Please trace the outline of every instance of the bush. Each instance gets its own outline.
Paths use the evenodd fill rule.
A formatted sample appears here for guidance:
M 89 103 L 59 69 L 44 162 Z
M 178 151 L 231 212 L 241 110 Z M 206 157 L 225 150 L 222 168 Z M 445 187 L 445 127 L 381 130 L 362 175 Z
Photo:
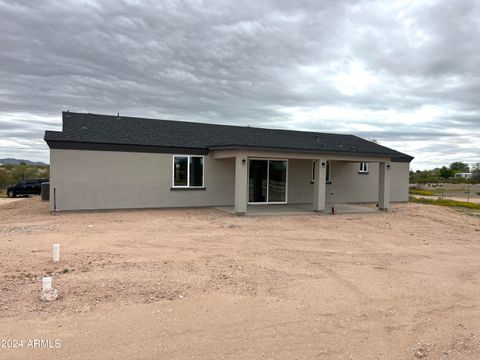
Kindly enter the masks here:
M 0 166 L 0 191 L 6 189 L 7 186 L 14 184 L 20 180 L 30 178 L 49 178 L 49 166 L 27 165 L 24 163 L 18 165 L 8 164 Z

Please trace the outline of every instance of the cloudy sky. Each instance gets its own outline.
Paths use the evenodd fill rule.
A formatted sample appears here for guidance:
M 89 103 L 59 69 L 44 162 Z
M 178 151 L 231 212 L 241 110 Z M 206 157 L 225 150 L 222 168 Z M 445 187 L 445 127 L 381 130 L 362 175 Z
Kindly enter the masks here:
M 472 0 L 416 1 L 312 1 L 171 1 L 167 0 L 31 1 L 0 0 L 0 158 L 11 157 L 48 161 L 48 149 L 42 140 L 44 129 L 61 129 L 61 111 L 65 110 L 159 118 L 355 134 L 367 138 L 376 138 L 383 144 L 415 156 L 413 169 L 430 168 L 455 161 L 478 162 L 480 158 L 480 2 Z

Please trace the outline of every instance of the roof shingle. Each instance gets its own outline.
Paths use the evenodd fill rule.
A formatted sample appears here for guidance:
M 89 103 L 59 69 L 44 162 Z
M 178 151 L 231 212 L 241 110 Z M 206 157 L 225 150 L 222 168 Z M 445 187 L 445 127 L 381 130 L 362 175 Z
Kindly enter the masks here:
M 99 144 L 133 145 L 146 147 L 179 148 L 187 148 L 205 150 L 223 148 L 259 148 L 307 152 L 331 152 L 368 154 L 382 156 L 388 156 L 397 161 L 411 161 L 413 157 L 353 135 L 345 135 L 337 134 L 261 128 L 165 120 L 67 112 L 63 112 L 63 132 L 46 131 L 45 138 L 50 147 L 55 147 L 55 142 L 63 142 Z

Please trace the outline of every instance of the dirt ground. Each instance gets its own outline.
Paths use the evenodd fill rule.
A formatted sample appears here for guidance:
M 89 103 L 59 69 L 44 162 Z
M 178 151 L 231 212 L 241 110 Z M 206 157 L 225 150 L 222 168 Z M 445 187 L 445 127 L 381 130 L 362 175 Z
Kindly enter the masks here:
M 447 208 L 416 204 L 395 205 L 388 213 L 259 217 L 238 217 L 214 210 L 148 211 L 49 214 L 45 204 L 34 198 L 0 204 L 0 340 L 23 340 L 22 346 L 11 348 L 12 343 L 1 341 L 0 359 L 355 359 L 480 359 L 480 219 Z M 40 301 L 41 276 L 51 273 L 61 297 L 58 301 L 46 303 Z M 61 262 L 55 265 L 51 260 L 51 243 L 61 243 Z M 32 345 L 34 340 L 49 340 L 51 348 Z
M 22 200 L 22 198 L 12 198 L 0 197 L 0 206 L 14 202 Z

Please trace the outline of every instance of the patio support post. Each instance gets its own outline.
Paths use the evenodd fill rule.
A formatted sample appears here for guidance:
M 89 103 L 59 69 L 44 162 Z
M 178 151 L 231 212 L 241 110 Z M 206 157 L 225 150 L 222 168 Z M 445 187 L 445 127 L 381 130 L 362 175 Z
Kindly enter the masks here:
M 391 165 L 390 162 L 379 162 L 379 171 L 378 206 L 380 210 L 388 210 L 390 203 L 390 169 Z
M 323 212 L 325 209 L 325 203 L 326 181 L 326 174 L 327 160 L 323 158 L 315 160 L 315 172 L 314 189 L 313 210 L 316 212 Z
M 235 213 L 238 215 L 245 215 L 247 210 L 247 188 L 248 160 L 246 155 L 242 154 L 235 156 Z

